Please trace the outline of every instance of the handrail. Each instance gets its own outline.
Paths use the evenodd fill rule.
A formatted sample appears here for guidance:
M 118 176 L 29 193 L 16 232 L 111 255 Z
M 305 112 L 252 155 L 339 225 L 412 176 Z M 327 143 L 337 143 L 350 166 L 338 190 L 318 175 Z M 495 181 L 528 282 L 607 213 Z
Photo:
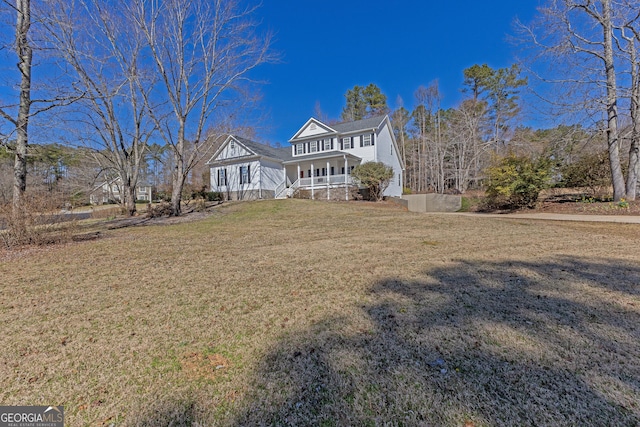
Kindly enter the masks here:
M 274 197 L 277 198 L 281 195 L 286 188 L 286 181 L 283 181 L 282 183 L 278 185 L 274 191 Z
M 300 178 L 298 178 L 295 182 L 290 185 L 286 190 L 286 193 L 287 197 L 292 197 L 295 191 L 300 185 Z

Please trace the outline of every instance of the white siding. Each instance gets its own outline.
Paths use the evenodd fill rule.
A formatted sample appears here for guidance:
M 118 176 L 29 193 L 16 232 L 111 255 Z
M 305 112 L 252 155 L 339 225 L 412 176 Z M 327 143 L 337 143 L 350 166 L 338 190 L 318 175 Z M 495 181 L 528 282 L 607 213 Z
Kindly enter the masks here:
M 373 131 L 371 131 L 358 135 L 352 137 L 353 143 L 354 148 L 350 150 L 344 150 L 350 153 L 361 158 L 362 159 L 362 163 L 374 161 L 378 161 L 376 155 L 376 145 L 378 144 L 377 137 L 374 141 L 375 146 L 360 147 L 363 135 L 366 134 L 372 135 Z
M 394 140 L 390 129 L 386 120 L 385 120 L 376 137 L 376 145 L 375 145 L 377 161 L 381 162 L 393 168 L 394 172 L 394 176 L 391 181 L 389 186 L 383 195 L 398 197 L 402 195 L 402 182 L 404 178 L 402 175 L 402 168 L 397 148 L 393 143 Z M 400 186 L 398 181 L 399 177 L 401 181 Z
M 224 193 L 227 197 L 244 199 L 260 197 L 260 192 L 264 198 L 273 197 L 273 193 L 279 185 L 283 183 L 284 179 L 284 167 L 278 163 L 265 160 L 248 162 L 239 162 L 224 166 L 211 167 L 210 183 L 212 191 L 218 191 Z M 241 182 L 241 168 L 249 166 L 250 178 L 250 183 Z M 218 176 L 221 169 L 226 170 L 227 178 L 227 185 L 218 185 Z
M 261 175 L 260 173 L 261 179 L 262 189 L 267 190 L 274 191 L 278 186 L 284 182 L 284 167 L 280 164 L 273 162 L 263 160 L 261 163 Z
M 246 156 L 253 155 L 241 146 L 234 140 L 229 140 L 226 146 L 224 147 L 216 158 L 216 160 L 223 160 L 236 158 Z
M 313 136 L 322 134 L 330 132 L 330 130 L 319 124 L 314 121 L 312 121 L 305 126 L 303 130 L 296 135 L 296 139 L 310 137 L 308 136 Z

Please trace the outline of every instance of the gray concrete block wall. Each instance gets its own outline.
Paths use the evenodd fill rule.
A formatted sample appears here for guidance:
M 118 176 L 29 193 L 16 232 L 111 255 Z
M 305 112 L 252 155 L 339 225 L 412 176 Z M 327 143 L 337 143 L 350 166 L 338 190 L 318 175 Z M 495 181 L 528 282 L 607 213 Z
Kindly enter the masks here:
M 402 199 L 407 201 L 408 205 L 407 207 L 409 211 L 414 212 L 455 212 L 461 209 L 462 204 L 461 200 L 461 196 L 455 195 L 431 194 L 418 194 L 416 195 L 403 195 Z

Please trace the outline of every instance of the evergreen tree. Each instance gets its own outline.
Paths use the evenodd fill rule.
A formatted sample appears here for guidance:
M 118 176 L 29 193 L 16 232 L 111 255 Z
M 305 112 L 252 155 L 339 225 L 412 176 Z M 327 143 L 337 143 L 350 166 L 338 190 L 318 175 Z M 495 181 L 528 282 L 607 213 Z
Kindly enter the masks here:
M 341 116 L 344 121 L 355 121 L 374 116 L 388 113 L 389 109 L 387 105 L 387 98 L 375 84 L 371 83 L 366 87 L 362 87 L 357 85 L 347 91 L 345 95 L 346 103 Z

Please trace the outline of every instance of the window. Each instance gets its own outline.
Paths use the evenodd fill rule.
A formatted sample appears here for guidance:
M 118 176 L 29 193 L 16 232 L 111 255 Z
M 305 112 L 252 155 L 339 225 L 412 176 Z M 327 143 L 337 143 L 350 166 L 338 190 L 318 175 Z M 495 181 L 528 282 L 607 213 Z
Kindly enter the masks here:
M 230 141 L 230 150 L 233 150 L 231 151 L 235 150 L 235 143 L 232 139 L 232 141 Z
M 326 168 L 322 168 L 321 174 L 322 176 L 326 176 Z
M 324 151 L 330 151 L 332 148 L 332 139 L 325 139 L 324 142 Z
M 227 185 L 226 174 L 226 169 L 218 169 L 218 175 L 217 184 L 219 187 Z
M 318 141 L 314 141 L 310 142 L 310 153 L 314 153 L 318 151 Z
M 352 142 L 351 137 L 345 137 L 347 138 L 342 138 L 343 151 L 344 150 L 353 148 L 352 147 Z
M 372 138 L 370 134 L 366 135 L 363 135 L 362 138 L 362 146 L 367 147 L 372 145 Z
M 240 183 L 241 185 L 245 184 L 249 184 L 251 183 L 250 170 L 250 166 L 246 165 L 248 166 L 241 166 L 240 169 Z
M 304 154 L 304 144 L 300 143 L 298 144 L 296 144 L 295 149 L 296 150 L 295 153 L 296 155 L 300 155 Z

